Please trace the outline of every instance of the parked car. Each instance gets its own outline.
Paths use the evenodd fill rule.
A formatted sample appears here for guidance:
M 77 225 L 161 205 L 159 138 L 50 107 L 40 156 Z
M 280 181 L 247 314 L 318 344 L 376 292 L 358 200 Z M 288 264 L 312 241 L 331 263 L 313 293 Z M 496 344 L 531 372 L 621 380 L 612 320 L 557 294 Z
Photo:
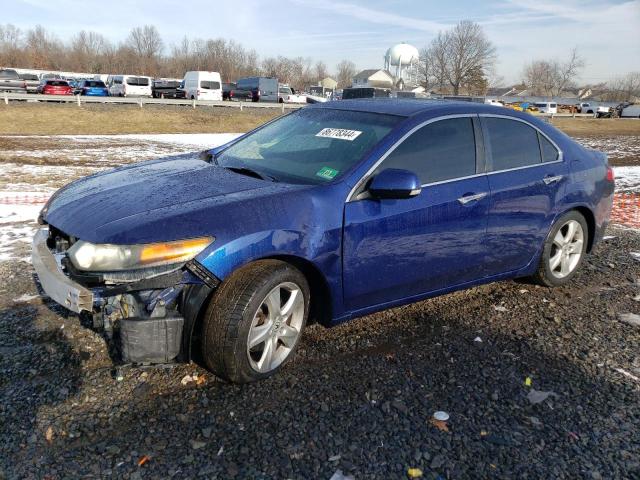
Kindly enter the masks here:
M 81 80 L 73 93 L 84 96 L 109 96 L 109 91 L 104 82 L 97 80 Z
M 182 81 L 178 79 L 158 79 L 153 81 L 152 90 L 152 94 L 153 98 L 177 98 L 178 89 L 180 86 Z
M 307 103 L 307 95 L 301 94 L 297 94 L 293 88 L 287 85 L 280 85 L 278 92 L 278 99 L 279 103 Z
M 26 87 L 27 93 L 37 93 L 37 88 L 40 84 L 40 79 L 37 74 L 29 73 L 20 73 L 20 77 L 24 82 Z
M 23 93 L 27 93 L 27 86 L 26 82 L 22 79 L 16 70 L 12 69 L 0 69 L 0 92 Z
M 177 89 L 176 90 L 175 98 L 178 99 L 182 99 L 186 98 L 186 93 L 184 87 L 184 81 L 181 81 Z
M 485 104 L 500 107 L 505 107 L 504 102 L 501 101 L 496 99 L 485 99 L 484 102 Z
M 37 93 L 49 95 L 73 95 L 74 91 L 73 89 L 66 80 L 44 80 L 37 88 Z
M 629 103 L 625 105 L 620 109 L 619 117 L 623 118 L 640 118 L 640 104 L 633 104 Z
M 42 229 L 34 236 L 32 262 L 46 294 L 113 339 L 125 363 L 162 363 L 199 357 L 214 374 L 236 383 L 260 380 L 274 373 L 292 357 L 309 320 L 329 327 L 370 313 L 481 284 L 512 278 L 529 278 L 548 287 L 568 284 L 600 240 L 609 220 L 614 190 L 613 172 L 605 154 L 585 148 L 545 122 L 527 114 L 481 104 L 391 99 L 318 103 L 286 115 L 209 152 L 201 159 L 168 158 L 129 165 L 80 179 L 57 191 L 39 215 Z
M 225 100 L 230 100 L 234 99 L 234 89 L 236 89 L 237 85 L 236 83 L 223 83 L 222 86 L 222 99 Z
M 387 89 L 380 88 L 366 87 L 358 87 L 356 88 L 347 88 L 343 89 L 342 96 L 343 100 L 351 99 L 368 98 L 387 98 L 391 97 L 391 91 Z
M 558 108 L 557 103 L 553 102 L 537 102 L 533 104 L 538 110 L 539 113 L 548 114 L 557 114 L 558 112 Z
M 108 86 L 110 96 L 116 96 L 125 97 L 129 96 L 136 97 L 152 97 L 152 81 L 151 77 L 126 75 L 116 75 L 111 77 L 109 86 Z
M 234 99 L 238 100 L 258 102 L 278 102 L 278 80 L 273 77 L 246 77 L 238 80 L 236 89 L 234 89 Z
M 219 72 L 201 71 L 190 71 L 185 73 L 184 80 L 184 85 L 185 97 L 189 99 L 202 100 L 207 100 L 222 101 L 222 84 Z

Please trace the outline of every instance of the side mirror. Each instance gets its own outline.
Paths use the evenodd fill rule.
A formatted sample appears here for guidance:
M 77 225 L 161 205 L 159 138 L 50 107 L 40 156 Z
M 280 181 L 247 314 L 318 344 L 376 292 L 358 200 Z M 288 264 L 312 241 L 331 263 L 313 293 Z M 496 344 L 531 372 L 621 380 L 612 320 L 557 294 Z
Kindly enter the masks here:
M 416 196 L 421 193 L 421 185 L 416 174 L 410 171 L 401 169 L 385 169 L 376 175 L 371 182 L 368 190 L 372 197 L 382 199 L 404 199 Z

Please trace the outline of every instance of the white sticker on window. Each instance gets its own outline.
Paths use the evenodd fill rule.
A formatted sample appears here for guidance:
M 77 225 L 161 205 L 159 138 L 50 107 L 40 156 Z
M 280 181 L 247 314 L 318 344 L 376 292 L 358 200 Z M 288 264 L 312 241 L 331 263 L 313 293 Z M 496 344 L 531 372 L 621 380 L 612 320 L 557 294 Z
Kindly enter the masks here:
M 351 141 L 355 140 L 362 132 L 353 130 L 334 128 L 325 128 L 315 135 L 317 137 L 331 138 L 340 139 L 344 140 Z

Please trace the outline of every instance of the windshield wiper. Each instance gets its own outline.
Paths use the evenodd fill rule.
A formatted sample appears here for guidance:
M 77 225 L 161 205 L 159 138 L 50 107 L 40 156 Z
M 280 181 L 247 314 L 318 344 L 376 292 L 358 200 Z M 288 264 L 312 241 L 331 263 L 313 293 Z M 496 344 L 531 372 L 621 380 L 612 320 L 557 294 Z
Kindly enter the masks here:
M 277 180 L 273 177 L 253 169 L 247 167 L 225 166 L 224 168 L 235 172 L 240 174 L 245 175 L 264 180 L 269 181 L 275 182 Z

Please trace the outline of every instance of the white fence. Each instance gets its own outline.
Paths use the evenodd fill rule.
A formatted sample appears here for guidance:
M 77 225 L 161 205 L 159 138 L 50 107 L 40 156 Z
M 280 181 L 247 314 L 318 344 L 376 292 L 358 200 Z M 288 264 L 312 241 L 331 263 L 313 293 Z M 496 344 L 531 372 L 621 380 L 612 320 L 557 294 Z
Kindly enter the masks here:
M 208 106 L 215 107 L 237 108 L 241 110 L 249 108 L 253 109 L 257 108 L 278 109 L 283 112 L 288 109 L 299 109 L 307 104 L 266 103 L 258 102 L 226 101 L 196 100 L 184 99 L 172 99 L 137 97 L 107 97 L 72 95 L 53 95 L 31 94 L 2 92 L 0 98 L 8 105 L 10 101 L 45 102 L 68 103 L 75 103 L 79 106 L 86 104 L 128 104 L 137 105 L 142 108 L 146 105 L 174 105 L 191 106 L 192 108 Z

